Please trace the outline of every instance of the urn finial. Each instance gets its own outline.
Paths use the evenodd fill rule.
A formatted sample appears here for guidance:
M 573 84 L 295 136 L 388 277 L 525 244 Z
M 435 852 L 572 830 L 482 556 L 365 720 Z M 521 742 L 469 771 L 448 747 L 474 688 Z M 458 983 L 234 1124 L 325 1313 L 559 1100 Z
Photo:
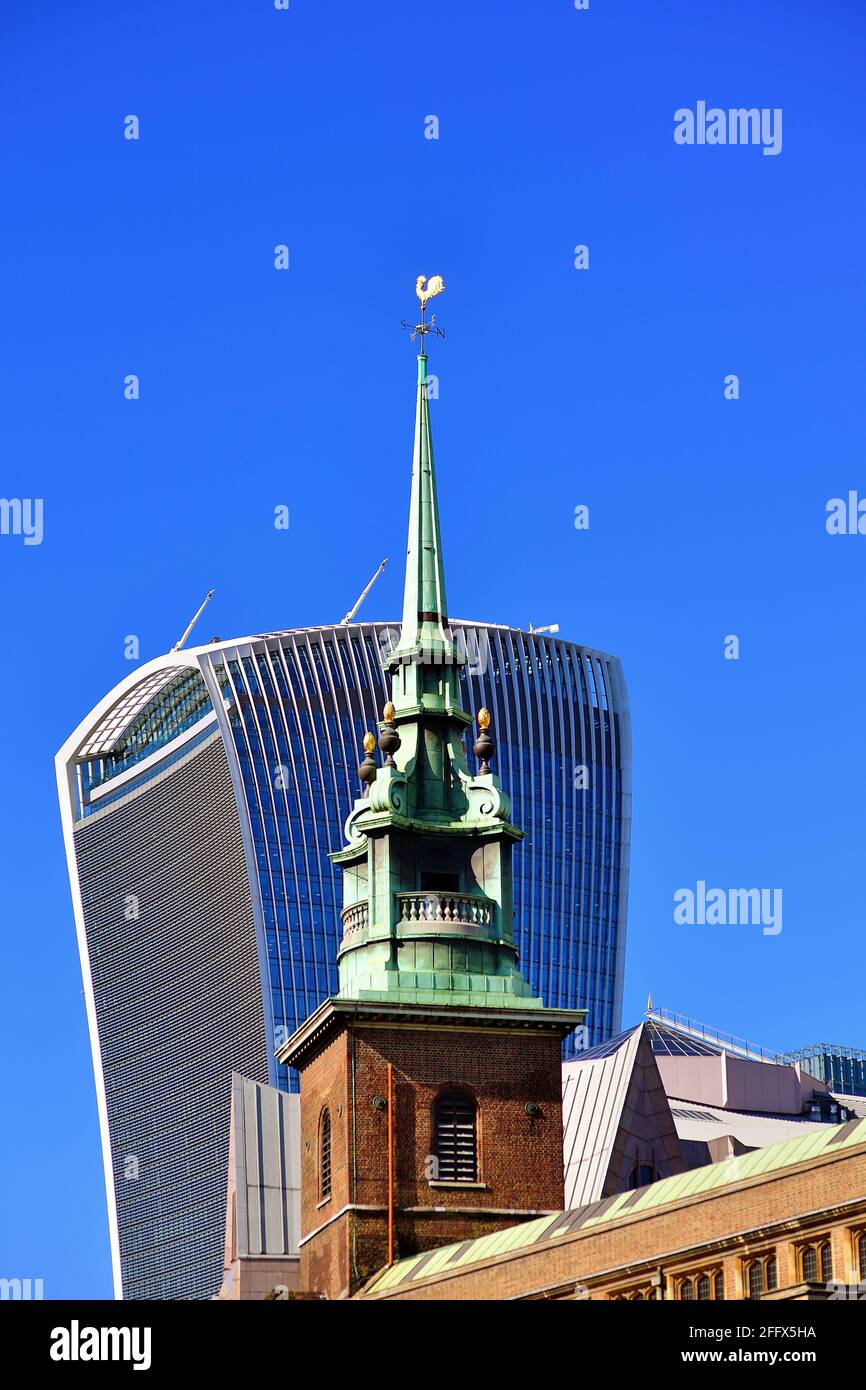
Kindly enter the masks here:
M 376 778 L 377 766 L 372 754 L 376 744 L 373 734 L 368 731 L 364 736 L 363 743 L 363 748 L 365 755 L 357 770 L 359 778 L 364 786 L 363 795 L 367 796 L 369 792 L 369 787 Z
M 379 748 L 385 756 L 385 766 L 395 767 L 394 754 L 402 744 L 395 721 L 396 712 L 394 704 L 389 700 L 383 708 L 383 724 L 378 743 Z
M 495 755 L 496 747 L 493 739 L 489 732 L 491 720 L 490 712 L 486 707 L 482 707 L 477 714 L 477 722 L 479 730 L 479 734 L 473 746 L 473 751 L 480 762 L 479 775 L 485 775 L 490 773 L 489 760 Z

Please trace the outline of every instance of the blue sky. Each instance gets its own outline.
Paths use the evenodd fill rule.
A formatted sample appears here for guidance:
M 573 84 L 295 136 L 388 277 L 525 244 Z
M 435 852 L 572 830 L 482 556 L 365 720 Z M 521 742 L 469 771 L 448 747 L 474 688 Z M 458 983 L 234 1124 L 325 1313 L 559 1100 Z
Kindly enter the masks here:
M 110 1268 L 94 1090 L 54 778 L 53 754 L 87 710 L 128 671 L 123 638 L 136 633 L 145 660 L 174 644 L 208 586 L 218 590 L 204 637 L 339 620 L 384 555 L 393 559 L 363 611 L 367 618 L 399 614 L 416 368 L 400 319 L 413 316 L 415 275 L 443 273 L 448 291 L 437 305 L 449 339 L 430 353 L 441 386 L 434 421 L 450 604 L 454 615 L 519 624 L 558 622 L 564 636 L 620 655 L 633 705 L 635 798 L 625 1021 L 653 1001 L 777 1048 L 823 1039 L 863 1046 L 864 536 L 828 536 L 827 500 L 866 488 L 863 71 L 866 12 L 857 0 L 702 0 L 701 5 L 595 0 L 580 13 L 569 0 L 447 0 L 428 6 L 296 0 L 282 13 L 268 0 L 119 4 L 5 0 L 0 19 L 0 121 L 6 213 L 0 225 L 3 497 L 45 499 L 42 544 L 0 535 L 3 759 L 0 999 L 5 1026 L 0 1275 L 44 1277 L 46 1297 L 110 1295 Z M 672 894 L 703 879 L 710 885 L 783 889 L 784 930 L 676 925 Z M 674 111 L 707 105 L 783 109 L 783 148 L 675 145 Z M 141 377 L 140 400 L 123 399 L 127 374 Z M 274 270 L 275 245 L 289 245 L 290 270 Z M 140 140 L 123 139 L 126 115 L 140 116 Z M 723 659 L 726 635 L 740 637 L 740 660 Z M 289 531 L 274 530 L 276 505 L 290 507 Z M 590 506 L 589 530 L 574 529 L 576 505 Z M 589 246 L 589 270 L 574 269 L 575 245 Z M 724 379 L 739 376 L 740 399 L 725 400 Z M 425 139 L 427 116 L 439 117 L 439 139 Z

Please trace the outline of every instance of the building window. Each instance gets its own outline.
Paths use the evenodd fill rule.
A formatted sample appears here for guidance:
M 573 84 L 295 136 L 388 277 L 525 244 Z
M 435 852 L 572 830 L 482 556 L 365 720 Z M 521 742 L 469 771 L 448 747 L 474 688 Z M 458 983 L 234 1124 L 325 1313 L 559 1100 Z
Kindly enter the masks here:
M 866 1231 L 859 1233 L 856 1242 L 856 1248 L 858 1256 L 859 1276 L 861 1280 L 866 1280 Z
M 464 1182 L 477 1182 L 477 1109 L 474 1099 L 467 1093 L 461 1090 L 452 1089 L 441 1094 L 436 1103 L 434 1113 L 434 1151 L 437 1161 L 437 1177 L 439 1181 Z
M 745 1262 L 743 1269 L 744 1284 L 746 1289 L 746 1297 L 750 1299 L 760 1299 L 765 1292 L 773 1291 L 778 1287 L 777 1276 L 777 1262 L 775 1251 L 772 1249 Z
M 723 1296 L 721 1271 L 710 1268 L 679 1279 L 674 1281 L 674 1298 L 683 1301 L 710 1301 Z
M 724 1300 L 724 1277 L 722 1272 L 718 1271 L 715 1275 L 713 1280 L 714 1288 L 714 1299 L 718 1301 Z
M 653 1183 L 657 1178 L 656 1170 L 652 1164 L 643 1163 L 639 1163 L 630 1171 L 628 1182 L 629 1189 L 633 1190 Z
M 830 1241 L 826 1239 L 819 1239 L 801 1248 L 800 1256 L 801 1266 L 801 1276 L 804 1282 L 829 1282 L 832 1278 L 832 1258 Z
M 331 1197 L 331 1124 L 329 1108 L 325 1107 L 321 1113 L 319 1150 L 320 1162 L 320 1198 L 323 1202 Z

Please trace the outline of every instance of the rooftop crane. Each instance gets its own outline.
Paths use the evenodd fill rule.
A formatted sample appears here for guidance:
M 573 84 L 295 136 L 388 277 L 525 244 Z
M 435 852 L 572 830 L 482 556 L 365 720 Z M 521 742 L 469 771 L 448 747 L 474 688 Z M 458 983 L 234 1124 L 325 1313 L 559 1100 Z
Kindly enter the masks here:
M 172 649 L 175 652 L 180 651 L 184 646 L 186 642 L 204 611 L 214 596 L 216 590 L 212 589 L 209 591 L 181 637 Z
M 340 625 L 346 625 L 352 620 L 369 592 L 380 575 L 384 570 L 388 563 L 387 556 L 380 564 L 368 583 L 361 593 L 354 605 L 342 619 Z

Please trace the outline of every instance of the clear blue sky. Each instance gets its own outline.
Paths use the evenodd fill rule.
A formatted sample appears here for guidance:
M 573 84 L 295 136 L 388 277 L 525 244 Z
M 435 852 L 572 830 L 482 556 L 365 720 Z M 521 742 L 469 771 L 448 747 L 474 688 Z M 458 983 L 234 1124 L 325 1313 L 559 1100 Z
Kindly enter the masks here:
M 413 316 L 415 275 L 442 273 L 449 287 L 438 308 L 449 338 L 430 358 L 441 385 L 434 421 L 451 610 L 458 617 L 560 624 L 562 635 L 621 655 L 633 705 L 635 799 L 625 1021 L 637 1020 L 647 998 L 778 1048 L 825 1039 L 866 1046 L 863 1012 L 864 536 L 828 537 L 826 501 L 866 487 L 863 93 L 866 12 L 859 0 L 595 0 L 581 13 L 567 0 L 445 0 L 429 6 L 298 0 L 282 13 L 268 0 L 119 4 L 4 0 L 0 29 L 4 217 L 0 224 L 3 496 L 44 499 L 44 543 L 0 535 L 2 578 L 2 960 L 4 1150 L 0 1164 L 0 1275 L 44 1277 L 46 1296 L 108 1296 L 111 1280 L 95 1102 L 52 755 L 95 701 L 128 672 L 123 637 L 138 634 L 144 660 L 170 647 L 210 585 L 218 592 L 205 637 L 339 620 L 384 554 L 394 561 L 363 611 L 368 618 L 397 615 L 408 490 L 415 362 L 399 319 Z M 784 930 L 676 926 L 672 894 L 697 883 L 783 888 Z M 783 109 L 783 151 L 674 144 L 674 111 L 698 103 Z M 126 374 L 141 376 L 141 400 L 123 400 Z M 726 634 L 740 636 L 740 661 L 722 658 Z M 290 271 L 272 268 L 277 243 L 290 246 Z M 126 115 L 141 117 L 140 141 L 122 138 Z M 573 269 L 575 244 L 590 246 L 590 270 Z M 292 512 L 287 534 L 271 524 L 278 503 Z M 740 376 L 740 400 L 723 399 L 727 374 Z M 587 533 L 572 524 L 579 503 L 591 507 Z M 424 139 L 425 116 L 439 116 L 439 140 Z

